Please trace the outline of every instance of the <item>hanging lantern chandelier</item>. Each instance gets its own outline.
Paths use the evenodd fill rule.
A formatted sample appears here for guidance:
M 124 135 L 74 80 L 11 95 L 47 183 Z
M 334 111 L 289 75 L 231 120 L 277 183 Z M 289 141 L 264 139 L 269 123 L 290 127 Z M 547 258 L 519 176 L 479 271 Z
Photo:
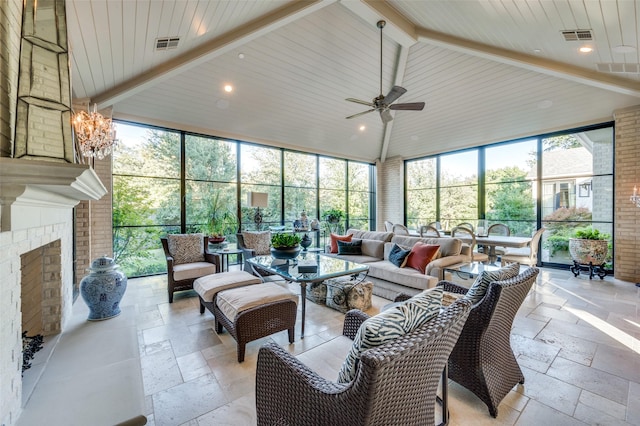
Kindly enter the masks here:
M 94 103 L 93 112 L 80 111 L 74 115 L 73 124 L 80 151 L 84 157 L 103 159 L 111 153 L 116 140 L 116 134 L 115 127 L 110 118 L 106 118 L 97 112 L 97 104 Z

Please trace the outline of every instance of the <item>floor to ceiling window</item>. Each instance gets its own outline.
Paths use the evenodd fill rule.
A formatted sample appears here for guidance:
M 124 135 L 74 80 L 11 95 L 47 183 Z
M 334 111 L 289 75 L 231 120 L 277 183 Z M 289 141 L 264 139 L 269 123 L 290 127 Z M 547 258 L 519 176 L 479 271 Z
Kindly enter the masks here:
M 512 235 L 530 236 L 539 227 L 545 227 L 538 258 L 544 265 L 571 265 L 568 249 L 569 240 L 578 228 L 591 226 L 608 236 L 610 248 L 607 267 L 612 268 L 613 250 L 611 237 L 613 226 L 613 129 L 610 123 L 516 141 L 484 146 L 473 149 L 405 161 L 406 201 L 406 224 L 413 229 L 433 221 L 441 221 L 443 229 L 448 229 L 460 222 L 476 223 L 478 219 L 487 219 L 489 223 L 503 223 L 509 226 Z
M 293 228 L 293 222 L 305 213 L 309 222 L 317 218 L 323 228 L 344 230 L 350 223 L 362 229 L 369 229 L 375 221 L 375 198 L 374 165 L 237 141 L 162 129 L 122 122 L 117 122 L 119 141 L 113 152 L 113 238 L 116 261 L 129 277 L 166 272 L 166 264 L 159 237 L 168 233 L 193 232 L 224 235 L 233 245 L 237 230 L 272 229 L 276 227 Z M 262 223 L 255 222 L 257 208 L 247 201 L 250 193 L 267 194 L 267 206 L 260 209 Z M 328 210 L 342 212 L 341 220 L 330 228 L 322 219 Z M 318 240 L 314 243 L 320 246 L 325 242 Z

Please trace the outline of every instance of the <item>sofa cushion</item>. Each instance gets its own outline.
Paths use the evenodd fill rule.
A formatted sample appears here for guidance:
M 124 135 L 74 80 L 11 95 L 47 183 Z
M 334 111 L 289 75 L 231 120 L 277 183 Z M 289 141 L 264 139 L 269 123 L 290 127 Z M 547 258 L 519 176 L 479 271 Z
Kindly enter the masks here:
M 338 254 L 343 255 L 362 255 L 362 240 L 356 240 L 349 242 L 345 241 L 337 240 Z
M 397 244 L 393 244 L 393 246 L 388 256 L 388 260 L 396 266 L 399 267 L 404 267 L 408 256 L 411 250 L 407 250 L 403 249 L 399 246 Z
M 518 263 L 513 263 L 494 271 L 484 271 L 479 275 L 466 293 L 465 299 L 469 300 L 474 304 L 479 302 L 485 295 L 489 285 L 491 282 L 500 281 L 512 278 L 518 275 L 520 266 Z
M 423 274 L 417 270 L 412 268 L 399 268 L 387 260 L 368 263 L 369 269 L 368 276 L 379 279 L 391 282 L 408 287 L 420 290 L 424 290 L 428 288 L 436 285 L 438 280 L 434 277 Z
M 349 229 L 345 234 L 352 234 L 356 238 L 366 240 L 370 240 L 386 242 L 390 241 L 394 234 L 391 232 L 371 231 L 367 231 L 355 229 Z
M 452 256 L 456 256 L 460 254 L 462 249 L 462 241 L 456 238 L 446 237 L 421 238 L 419 237 L 403 236 L 395 235 L 390 241 L 404 247 L 413 247 L 414 244 L 419 241 L 428 244 L 441 246 L 437 258 Z
M 189 263 L 202 262 L 205 260 L 204 255 L 204 234 L 200 233 L 194 234 L 171 234 L 167 235 L 168 248 L 170 253 L 174 260 L 174 265 L 186 264 Z
M 256 255 L 266 255 L 270 254 L 271 235 L 271 231 L 262 231 L 260 232 L 242 232 L 242 236 L 244 241 L 245 247 L 254 250 Z
M 368 256 L 377 258 L 382 261 L 384 254 L 384 242 L 377 240 L 361 239 L 362 243 L 362 254 Z M 353 241 L 357 240 L 354 236 Z
M 347 242 L 351 242 L 352 238 L 353 238 L 353 234 L 341 235 L 339 235 L 332 233 L 330 235 L 330 252 L 333 253 L 338 253 L 338 249 L 337 242 L 338 240 Z
M 382 312 L 364 321 L 357 332 L 350 350 L 338 374 L 338 382 L 343 383 L 350 382 L 355 378 L 358 364 L 362 353 L 370 348 L 378 346 L 411 332 L 424 324 L 438 314 L 441 307 L 442 291 L 423 292 L 415 296 L 404 303 Z
M 439 245 L 434 245 L 426 244 L 421 242 L 417 242 L 412 248 L 407 258 L 406 267 L 414 268 L 424 274 L 427 265 L 436 255 L 440 247 Z

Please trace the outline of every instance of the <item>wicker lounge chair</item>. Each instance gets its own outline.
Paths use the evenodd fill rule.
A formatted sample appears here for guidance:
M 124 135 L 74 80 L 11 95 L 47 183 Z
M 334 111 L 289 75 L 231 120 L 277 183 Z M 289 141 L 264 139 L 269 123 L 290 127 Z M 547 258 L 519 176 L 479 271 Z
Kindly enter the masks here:
M 459 301 L 444 310 L 436 317 L 414 331 L 378 347 L 369 349 L 362 354 L 354 381 L 347 383 L 337 383 L 323 378 L 274 342 L 266 344 L 259 351 L 256 375 L 256 404 L 258 425 L 398 425 L 419 425 L 434 424 L 437 389 L 450 352 L 456 341 L 467 317 L 470 307 L 469 302 Z M 351 310 L 346 314 L 343 331 L 344 335 L 353 339 L 359 327 L 368 316 L 361 311 Z
M 536 279 L 539 272 L 538 268 L 529 268 L 513 278 L 503 281 L 491 282 L 483 299 L 474 305 L 462 332 L 449 358 L 449 378 L 473 392 L 487 405 L 490 415 L 497 418 L 498 405 L 515 385 L 524 383 L 524 376 L 516 360 L 510 345 L 510 334 L 514 317 Z M 468 289 L 447 281 L 442 281 L 437 285 L 444 287 L 444 290 L 456 293 L 466 293 Z

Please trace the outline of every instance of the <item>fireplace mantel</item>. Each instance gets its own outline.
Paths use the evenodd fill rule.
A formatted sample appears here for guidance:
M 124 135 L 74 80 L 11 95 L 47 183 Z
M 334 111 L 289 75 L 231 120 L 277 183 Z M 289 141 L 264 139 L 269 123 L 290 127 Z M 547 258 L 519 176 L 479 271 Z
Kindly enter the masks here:
M 107 190 L 91 167 L 87 165 L 74 164 L 34 160 L 13 159 L 2 157 L 0 161 L 0 232 L 11 231 L 55 223 L 56 219 L 55 210 L 70 209 L 83 200 L 97 200 L 106 194 Z

